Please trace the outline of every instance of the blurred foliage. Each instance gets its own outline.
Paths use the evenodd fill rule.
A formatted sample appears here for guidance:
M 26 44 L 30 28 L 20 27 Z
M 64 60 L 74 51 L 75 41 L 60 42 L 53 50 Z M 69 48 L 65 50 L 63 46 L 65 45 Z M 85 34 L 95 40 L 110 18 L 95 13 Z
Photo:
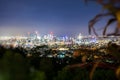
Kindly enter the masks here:
M 51 58 L 42 58 L 40 62 L 40 70 L 44 72 L 45 72 L 46 76 L 47 76 L 47 80 L 52 80 L 52 78 L 54 75 L 54 69 L 53 65 L 52 60 Z
M 108 53 L 112 55 L 118 59 L 119 59 L 120 62 L 120 46 L 116 45 L 118 44 L 112 43 L 110 42 L 107 47 L 107 49 Z
M 0 73 L 5 77 L 2 77 L 6 79 L 4 80 L 25 80 L 29 79 L 29 74 L 28 76 L 29 73 L 29 69 L 28 71 L 29 67 L 30 66 L 28 66 L 26 61 L 24 57 L 23 57 L 18 53 L 16 53 L 10 50 L 6 50 L 6 51 L 3 56 L 3 57 L 0 61 Z M 7 75 L 8 78 L 7 79 L 5 78 Z
M 94 73 L 93 78 L 92 80 L 117 80 L 116 77 L 115 72 L 112 70 L 107 69 L 109 70 L 105 69 L 107 70 L 102 69 L 96 69 Z
M 93 32 L 97 37 L 98 35 L 94 27 L 94 26 L 97 22 L 101 20 L 102 16 L 104 19 L 104 17 L 111 16 L 111 18 L 107 21 L 105 22 L 107 22 L 105 26 L 104 25 L 104 29 L 102 33 L 104 36 L 112 36 L 110 35 L 120 36 L 120 0 L 84 0 L 86 4 L 87 3 L 89 2 L 87 1 L 93 1 L 97 3 L 103 7 L 102 11 L 101 13 L 96 15 L 93 19 L 89 21 L 89 26 L 88 24 L 89 30 L 89 34 L 91 34 L 91 30 L 93 30 Z M 108 44 L 107 51 L 107 53 L 115 57 L 120 60 L 120 46 L 119 46 L 115 44 L 110 44 L 112 43 Z M 113 33 L 106 34 L 107 28 L 114 22 L 118 23 L 116 25 L 115 27 L 114 25 L 115 29 Z M 92 79 L 94 80 L 93 78 L 93 74 L 97 74 L 95 72 L 96 70 L 97 64 L 95 68 L 93 67 L 94 70 L 92 70 L 90 76 L 91 74 L 91 79 Z M 119 66 L 118 69 L 116 71 L 116 75 L 118 78 L 119 80 L 120 78 L 120 68 Z M 109 78 L 107 76 L 103 75 L 103 77 L 107 77 L 106 79 L 109 80 L 114 80 L 114 78 Z M 101 80 L 104 80 L 100 78 L 102 77 L 99 78 Z M 96 77 L 95 80 L 96 80 L 96 79 L 98 80 L 98 77 L 97 79 Z M 118 65 L 120 66 L 120 64 Z M 113 76 L 112 74 L 111 76 Z
M 116 75 L 119 80 L 120 80 L 120 66 L 119 66 L 116 71 Z
M 15 48 L 11 48 L 7 49 L 3 47 L 0 47 L 0 55 L 1 53 L 0 58 L 0 80 L 52 80 L 55 75 L 58 75 L 54 73 L 57 73 L 55 69 L 54 71 L 54 64 L 52 63 L 52 59 L 50 58 L 42 57 L 42 58 L 35 54 L 36 55 L 32 54 L 32 56 L 30 56 L 24 55 L 26 54 L 21 51 L 24 49 L 17 48 L 13 49 Z
M 119 46 L 114 43 L 109 43 L 107 49 L 108 53 L 112 55 L 118 59 L 119 59 L 119 63 L 120 61 L 120 46 Z M 120 80 L 120 63 L 119 66 L 116 70 L 116 75 L 119 80 Z
M 76 69 L 71 69 L 64 67 L 66 68 L 61 69 L 63 70 L 58 72 L 58 76 L 54 78 L 56 79 L 53 80 L 89 80 L 88 71 L 86 69 L 74 68 Z
M 56 80 L 90 80 L 89 76 L 90 72 L 90 71 L 84 68 L 85 69 L 81 68 L 83 69 L 79 68 L 75 68 L 71 69 L 67 68 L 62 69 L 64 70 L 58 72 L 58 76 L 53 79 Z M 97 68 L 94 73 L 93 75 L 93 79 L 91 80 L 117 80 L 116 77 L 115 72 L 113 70 L 107 69 L 108 70 L 104 69 Z
M 33 72 L 31 76 L 31 79 L 29 80 L 46 80 L 46 76 L 44 72 L 36 70 L 36 71 Z
M 24 55 L 26 54 L 19 50 L 24 50 L 22 49 L 11 49 L 0 48 L 1 55 L 0 60 L 0 80 L 90 80 L 90 76 L 92 69 L 93 66 L 91 65 L 87 67 L 74 67 L 68 68 L 70 67 L 64 67 L 67 65 L 57 64 L 55 62 L 56 59 L 44 57 L 40 57 L 36 55 L 32 54 L 32 56 L 26 56 Z M 100 79 L 109 80 L 116 80 L 115 73 L 113 70 L 97 69 L 97 67 L 95 67 L 95 68 L 92 75 L 92 80 L 102 80 Z M 77 64 L 84 63 L 86 63 L 86 59 L 88 56 L 87 52 L 88 53 L 91 54 L 96 51 L 83 49 L 83 51 L 81 48 L 80 52 L 78 49 L 78 54 L 81 54 L 75 58 L 73 58 L 71 62 L 73 63 L 68 66 L 70 66 L 76 64 L 77 61 Z M 118 45 L 108 44 L 108 51 L 111 55 L 113 50 L 113 52 L 117 53 L 115 49 L 119 49 Z M 119 78 L 120 73 L 119 68 L 116 71 L 117 77 Z M 112 51 L 110 51 L 111 49 Z M 48 52 L 49 54 L 49 51 Z
M 94 26 L 97 22 L 101 20 L 102 17 L 112 16 L 111 17 L 108 21 L 105 22 L 107 22 L 105 26 L 104 25 L 103 35 L 107 36 L 106 35 L 107 28 L 110 27 L 108 26 L 114 22 L 118 22 L 117 23 L 115 27 L 115 31 L 112 33 L 107 34 L 108 36 L 113 35 L 117 36 L 120 35 L 119 33 L 120 27 L 120 0 L 85 0 L 86 3 L 88 3 L 88 1 L 93 1 L 97 3 L 103 7 L 102 12 L 101 13 L 96 15 L 93 19 L 89 21 L 89 26 L 88 24 L 89 30 L 89 34 L 91 34 L 91 30 L 93 30 L 94 33 L 97 37 L 98 35 L 94 27 Z

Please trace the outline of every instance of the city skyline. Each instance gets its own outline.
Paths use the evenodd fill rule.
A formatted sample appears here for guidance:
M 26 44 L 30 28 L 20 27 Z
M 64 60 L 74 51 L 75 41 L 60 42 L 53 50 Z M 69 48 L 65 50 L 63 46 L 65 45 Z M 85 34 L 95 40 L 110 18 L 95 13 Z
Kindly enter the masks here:
M 76 34 L 83 33 L 81 34 L 88 35 L 88 22 L 97 14 L 101 12 L 101 8 L 103 8 L 96 3 L 94 2 L 89 2 L 89 3 L 87 6 L 83 0 L 44 0 L 10 0 L 12 1 L 6 0 L 0 0 L 0 35 L 5 35 L 22 34 L 28 32 L 32 32 L 37 31 L 41 34 L 52 32 L 59 36 L 73 36 Z M 102 24 L 99 24 L 100 28 L 105 22 L 104 20 Z

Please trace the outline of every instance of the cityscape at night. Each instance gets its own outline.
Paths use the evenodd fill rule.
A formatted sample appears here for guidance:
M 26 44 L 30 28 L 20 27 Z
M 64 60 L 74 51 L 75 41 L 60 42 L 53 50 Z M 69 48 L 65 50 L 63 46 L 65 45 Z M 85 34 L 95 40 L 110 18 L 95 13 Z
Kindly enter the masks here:
M 120 80 L 120 0 L 0 0 L 0 80 Z

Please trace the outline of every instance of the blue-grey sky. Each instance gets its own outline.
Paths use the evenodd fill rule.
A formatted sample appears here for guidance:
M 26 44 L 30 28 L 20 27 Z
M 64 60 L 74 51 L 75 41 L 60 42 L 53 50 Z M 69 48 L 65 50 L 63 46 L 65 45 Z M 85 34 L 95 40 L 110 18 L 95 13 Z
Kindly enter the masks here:
M 52 31 L 55 34 L 60 36 L 62 35 L 66 35 L 71 36 L 75 35 L 79 33 L 86 35 L 88 34 L 88 21 L 94 17 L 97 14 L 101 12 L 101 6 L 100 6 L 94 2 L 89 2 L 86 6 L 83 0 L 0 0 L 0 34 L 22 34 L 26 32 L 32 32 L 37 30 L 40 34 L 46 34 Z

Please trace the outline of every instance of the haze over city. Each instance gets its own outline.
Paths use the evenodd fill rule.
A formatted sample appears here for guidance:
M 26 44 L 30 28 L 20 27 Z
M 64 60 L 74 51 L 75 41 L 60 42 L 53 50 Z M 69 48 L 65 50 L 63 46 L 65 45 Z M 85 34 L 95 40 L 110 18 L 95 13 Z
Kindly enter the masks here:
M 53 32 L 57 35 L 59 36 L 64 35 L 73 36 L 81 32 L 82 34 L 87 35 L 88 33 L 88 28 L 87 30 L 88 22 L 88 21 L 94 17 L 98 12 L 99 14 L 101 10 L 101 6 L 100 6 L 94 2 L 90 2 L 89 5 L 87 5 L 82 1 L 84 0 L 0 0 L 0 35 L 8 35 L 19 34 L 23 34 L 27 32 L 32 32 L 37 30 L 40 34 L 44 34 L 48 33 L 52 31 Z

